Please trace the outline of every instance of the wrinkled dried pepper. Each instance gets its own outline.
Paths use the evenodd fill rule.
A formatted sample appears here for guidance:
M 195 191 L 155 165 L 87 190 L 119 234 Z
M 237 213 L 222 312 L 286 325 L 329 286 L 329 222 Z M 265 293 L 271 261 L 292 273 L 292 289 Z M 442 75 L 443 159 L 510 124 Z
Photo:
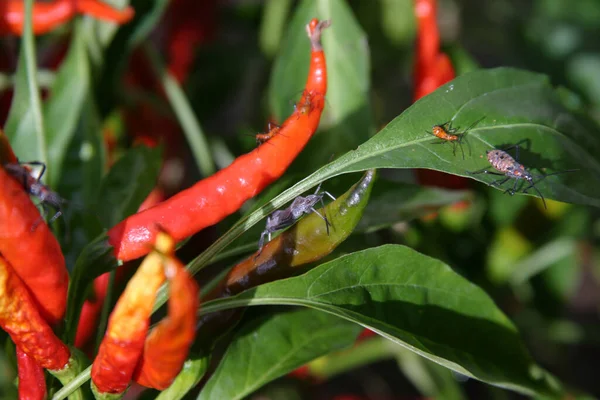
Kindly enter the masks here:
M 0 252 L 12 266 L 17 274 L 30 291 L 44 318 L 53 325 L 62 319 L 65 311 L 69 278 L 63 255 L 58 242 L 46 224 L 42 220 L 39 211 L 30 199 L 28 194 L 23 190 L 22 184 L 9 175 L 4 169 L 0 167 Z
M 195 335 L 196 325 L 196 315 L 199 305 L 198 286 L 186 269 L 184 265 L 175 258 L 170 258 L 166 263 L 165 272 L 170 283 L 170 295 L 168 303 L 168 314 L 150 333 L 145 343 L 144 351 L 133 377 L 136 382 L 144 386 L 160 390 L 168 388 L 182 369 Z
M 327 89 L 327 79 L 325 58 L 320 40 L 322 30 L 328 26 L 330 22 L 313 19 L 307 27 L 309 37 L 311 44 L 311 58 L 309 72 L 304 92 L 295 111 L 282 125 L 279 134 L 270 139 L 271 146 L 263 146 L 237 158 L 231 165 L 154 207 L 127 218 L 109 231 L 109 243 L 115 247 L 116 258 L 126 261 L 140 257 L 148 252 L 149 245 L 154 241 L 160 226 L 178 241 L 220 221 L 240 208 L 245 201 L 255 196 L 284 173 L 287 168 L 304 147 L 317 129 L 324 106 L 324 99 Z
M 30 356 L 17 346 L 16 349 L 16 355 L 18 370 L 18 377 L 19 381 L 18 390 L 19 399 L 24 400 L 41 400 L 45 399 L 47 395 L 45 377 L 43 368 Z
M 173 258 L 175 241 L 165 233 L 157 235 L 156 249 L 147 256 L 123 293 L 110 317 L 108 328 L 92 367 L 92 390 L 99 394 L 116 394 L 124 392 L 132 379 L 146 386 L 161 389 L 168 387 L 182 367 L 194 336 L 196 321 L 196 311 L 198 304 L 198 287 L 183 265 Z M 170 279 L 172 293 L 169 300 L 168 315 L 146 338 L 156 292 L 165 279 Z
M 133 17 L 134 11 L 130 6 L 122 10 L 117 10 L 106 4 L 98 0 L 56 0 L 52 2 L 36 2 L 33 7 L 33 28 L 34 34 L 43 34 L 50 31 L 73 18 L 78 13 L 89 15 L 95 18 L 120 24 L 126 23 Z M 9 34 L 18 35 L 22 35 L 25 16 L 23 0 L 5 0 L 0 3 L 0 35 L 5 35 Z
M 58 339 L 40 313 L 28 290 L 7 260 L 0 256 L 0 326 L 9 334 L 15 345 L 32 358 L 41 367 L 53 370 L 61 370 L 68 364 L 70 352 L 66 345 Z

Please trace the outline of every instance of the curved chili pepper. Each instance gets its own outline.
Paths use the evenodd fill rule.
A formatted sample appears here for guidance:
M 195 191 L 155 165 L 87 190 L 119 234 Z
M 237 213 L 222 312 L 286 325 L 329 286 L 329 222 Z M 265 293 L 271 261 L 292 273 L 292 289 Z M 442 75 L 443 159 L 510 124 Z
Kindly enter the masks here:
M 67 346 L 58 339 L 40 313 L 28 290 L 7 260 L 0 256 L 0 325 L 8 333 L 15 344 L 41 367 L 53 370 L 59 370 L 65 367 L 69 360 L 70 352 Z
M 150 333 L 144 345 L 144 352 L 135 372 L 133 378 L 138 384 L 159 390 L 163 390 L 169 387 L 182 369 L 195 335 L 196 325 L 196 315 L 199 305 L 198 286 L 183 264 L 176 259 L 172 257 L 167 261 L 165 272 L 170 282 L 170 295 L 168 303 L 168 314 Z
M 109 319 L 108 327 L 93 364 L 91 373 L 92 381 L 92 391 L 99 393 L 121 393 L 125 391 L 131 380 L 138 361 L 142 354 L 156 292 L 165 280 L 163 261 L 163 254 L 171 255 L 174 251 L 175 243 L 168 235 L 161 234 L 157 236 L 156 247 L 157 251 L 153 251 L 146 257 L 136 273 L 131 279 L 116 305 Z
M 33 28 L 34 34 L 44 34 L 73 18 L 77 13 L 86 14 L 98 19 L 114 22 L 118 24 L 122 24 L 128 22 L 133 17 L 134 11 L 130 6 L 122 10 L 117 10 L 98 0 L 56 0 L 52 2 L 38 2 L 34 4 L 33 13 Z M 23 0 L 5 0 L 0 3 L 0 35 L 12 34 L 17 35 L 21 35 L 23 30 L 24 22 L 24 4 Z
M 155 239 L 160 226 L 178 241 L 220 221 L 240 208 L 244 202 L 258 194 L 268 185 L 280 177 L 305 146 L 318 127 L 324 104 L 324 98 L 327 88 L 327 79 L 325 58 L 320 40 L 322 30 L 329 26 L 329 21 L 320 22 L 314 18 L 306 28 L 311 42 L 311 57 L 309 73 L 303 94 L 300 100 L 301 106 L 282 124 L 279 134 L 270 139 L 271 146 L 263 146 L 237 158 L 231 165 L 154 207 L 129 217 L 115 226 L 108 232 L 110 244 L 115 247 L 116 258 L 125 261 L 137 258 L 147 253 L 149 246 Z
M 41 400 L 45 399 L 47 395 L 45 377 L 43 368 L 37 364 L 35 360 L 17 346 L 16 349 L 16 355 L 18 370 L 18 376 L 19 380 L 18 391 L 19 399 L 26 400 Z
M 13 267 L 30 291 L 43 317 L 53 325 L 63 317 L 65 311 L 69 278 L 63 255 L 58 242 L 46 224 L 41 219 L 40 213 L 27 194 L 23 189 L 22 184 L 9 175 L 4 169 L 0 167 L 0 252 Z

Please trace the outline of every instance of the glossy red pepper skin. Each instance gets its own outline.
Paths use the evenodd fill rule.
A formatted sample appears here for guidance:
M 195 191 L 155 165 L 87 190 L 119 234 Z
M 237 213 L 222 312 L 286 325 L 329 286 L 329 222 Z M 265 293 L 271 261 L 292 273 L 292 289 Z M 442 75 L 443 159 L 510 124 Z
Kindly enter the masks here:
M 8 333 L 15 344 L 41 367 L 53 370 L 61 370 L 68 364 L 70 352 L 66 345 L 60 341 L 53 332 L 49 325 L 42 317 L 27 288 L 15 272 L 10 263 L 0 257 L 0 326 Z
M 41 400 L 45 399 L 47 394 L 46 387 L 45 377 L 43 368 L 37 364 L 37 362 L 18 347 L 16 349 L 16 355 L 18 370 L 19 385 L 18 386 L 18 395 L 20 400 Z
M 282 125 L 279 134 L 270 139 L 270 146 L 262 146 L 236 159 L 231 165 L 154 207 L 133 215 L 115 226 L 108 232 L 109 242 L 115 249 L 115 258 L 126 261 L 137 258 L 147 253 L 159 230 L 163 229 L 178 241 L 220 221 L 240 208 L 244 202 L 255 196 L 271 183 L 280 177 L 305 146 L 318 127 L 327 89 L 327 75 L 325 57 L 320 41 L 321 30 L 328 26 L 328 22 L 320 23 L 315 18 L 307 27 L 311 41 L 311 57 L 309 73 L 303 94 L 296 110 Z
M 134 13 L 131 7 L 121 10 L 117 10 L 98 0 L 56 0 L 52 2 L 35 2 L 33 10 L 33 28 L 34 34 L 43 34 L 48 32 L 71 19 L 78 13 L 87 14 L 96 18 L 121 24 L 127 22 L 132 18 Z M 23 31 L 24 21 L 24 4 L 23 0 L 5 0 L 0 3 L 0 35 L 5 35 L 10 34 L 17 35 L 21 35 Z
M 50 324 L 54 324 L 61 320 L 65 312 L 69 279 L 60 245 L 46 224 L 41 219 L 40 213 L 27 194 L 23 189 L 22 184 L 9 175 L 4 169 L 0 167 L 0 252 L 12 266 L 17 274 L 30 291 L 42 315 Z

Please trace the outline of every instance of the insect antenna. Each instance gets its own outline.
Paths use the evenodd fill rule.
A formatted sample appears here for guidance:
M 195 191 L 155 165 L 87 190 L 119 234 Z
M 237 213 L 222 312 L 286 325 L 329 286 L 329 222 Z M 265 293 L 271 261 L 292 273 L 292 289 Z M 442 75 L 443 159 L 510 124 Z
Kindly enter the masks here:
M 539 196 L 542 200 L 544 205 L 544 208 L 547 209 L 546 203 L 544 198 L 540 191 L 539 191 L 535 185 L 535 184 L 539 182 L 547 177 L 564 173 L 579 171 L 579 169 L 571 169 L 567 170 L 558 171 L 548 174 L 544 174 L 540 175 L 532 176 L 532 180 L 529 186 L 523 190 L 524 194 L 528 190 L 532 188 L 537 192 Z M 537 182 L 533 182 L 534 177 L 536 180 L 537 178 Z

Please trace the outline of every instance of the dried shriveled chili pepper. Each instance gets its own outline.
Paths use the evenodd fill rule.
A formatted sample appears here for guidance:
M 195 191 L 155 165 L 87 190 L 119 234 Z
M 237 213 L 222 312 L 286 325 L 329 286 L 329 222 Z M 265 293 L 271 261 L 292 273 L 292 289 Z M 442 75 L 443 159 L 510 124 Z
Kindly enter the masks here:
M 170 254 L 174 251 L 175 243 L 171 238 L 164 234 L 157 235 L 156 248 L 160 252 L 152 251 L 144 260 L 122 294 L 111 315 L 105 335 L 93 364 L 91 373 L 92 381 L 92 390 L 99 393 L 121 393 L 125 391 L 131 380 L 138 361 L 142 353 L 147 332 L 149 326 L 153 303 L 157 290 L 165 280 L 163 258 L 161 253 Z
M 150 333 L 146 340 L 142 357 L 132 378 L 139 384 L 159 390 L 167 389 L 182 369 L 195 335 L 196 325 L 196 315 L 199 305 L 198 286 L 183 264 L 176 259 L 172 257 L 166 261 L 165 272 L 170 283 L 170 295 L 168 303 L 168 314 Z
M 62 319 L 65 311 L 69 278 L 63 255 L 58 242 L 46 224 L 40 220 L 41 216 L 37 208 L 23 189 L 22 184 L 9 175 L 4 169 L 0 167 L 0 252 L 12 266 L 30 291 L 43 317 L 53 325 Z
M 182 264 L 174 258 L 175 241 L 165 233 L 157 235 L 156 250 L 149 254 L 127 286 L 110 318 L 108 328 L 92 368 L 93 391 L 100 394 L 110 394 L 123 393 L 132 379 L 145 386 L 163 390 L 169 386 L 182 368 L 193 340 L 196 326 L 196 312 L 198 305 L 198 286 Z M 153 305 L 157 290 L 166 278 L 171 281 L 171 294 L 168 306 L 168 316 L 146 337 Z
M 95 18 L 120 24 L 126 23 L 133 17 L 134 11 L 130 6 L 122 10 L 118 10 L 98 0 L 56 0 L 51 2 L 35 2 L 33 9 L 33 28 L 34 34 L 43 34 L 50 31 L 73 18 L 78 13 L 89 15 Z M 0 35 L 5 35 L 10 34 L 17 35 L 21 35 L 23 30 L 25 16 L 23 0 L 5 0 L 0 3 Z
M 41 400 L 45 399 L 47 395 L 45 377 L 43 368 L 30 356 L 17 346 L 16 349 L 16 355 L 18 370 L 18 376 L 19 380 L 18 391 L 19 399 L 34 400 Z
M 0 325 L 8 333 L 15 344 L 41 367 L 53 370 L 61 370 L 67 365 L 70 355 L 69 349 L 53 332 L 51 328 L 41 315 L 28 290 L 7 260 L 0 256 Z
M 158 224 L 178 241 L 220 221 L 240 208 L 244 202 L 253 197 L 282 175 L 291 163 L 304 147 L 317 129 L 324 106 L 324 99 L 327 89 L 327 79 L 325 57 L 320 40 L 322 30 L 328 26 L 330 22 L 313 19 L 307 27 L 307 31 L 311 44 L 311 57 L 309 73 L 303 94 L 300 100 L 300 105 L 281 127 L 279 133 L 269 140 L 272 146 L 263 146 L 237 158 L 231 165 L 154 207 L 127 218 L 109 231 L 109 243 L 115 247 L 115 254 L 118 259 L 126 261 L 140 257 L 148 252 L 149 244 L 153 243 L 158 232 Z

